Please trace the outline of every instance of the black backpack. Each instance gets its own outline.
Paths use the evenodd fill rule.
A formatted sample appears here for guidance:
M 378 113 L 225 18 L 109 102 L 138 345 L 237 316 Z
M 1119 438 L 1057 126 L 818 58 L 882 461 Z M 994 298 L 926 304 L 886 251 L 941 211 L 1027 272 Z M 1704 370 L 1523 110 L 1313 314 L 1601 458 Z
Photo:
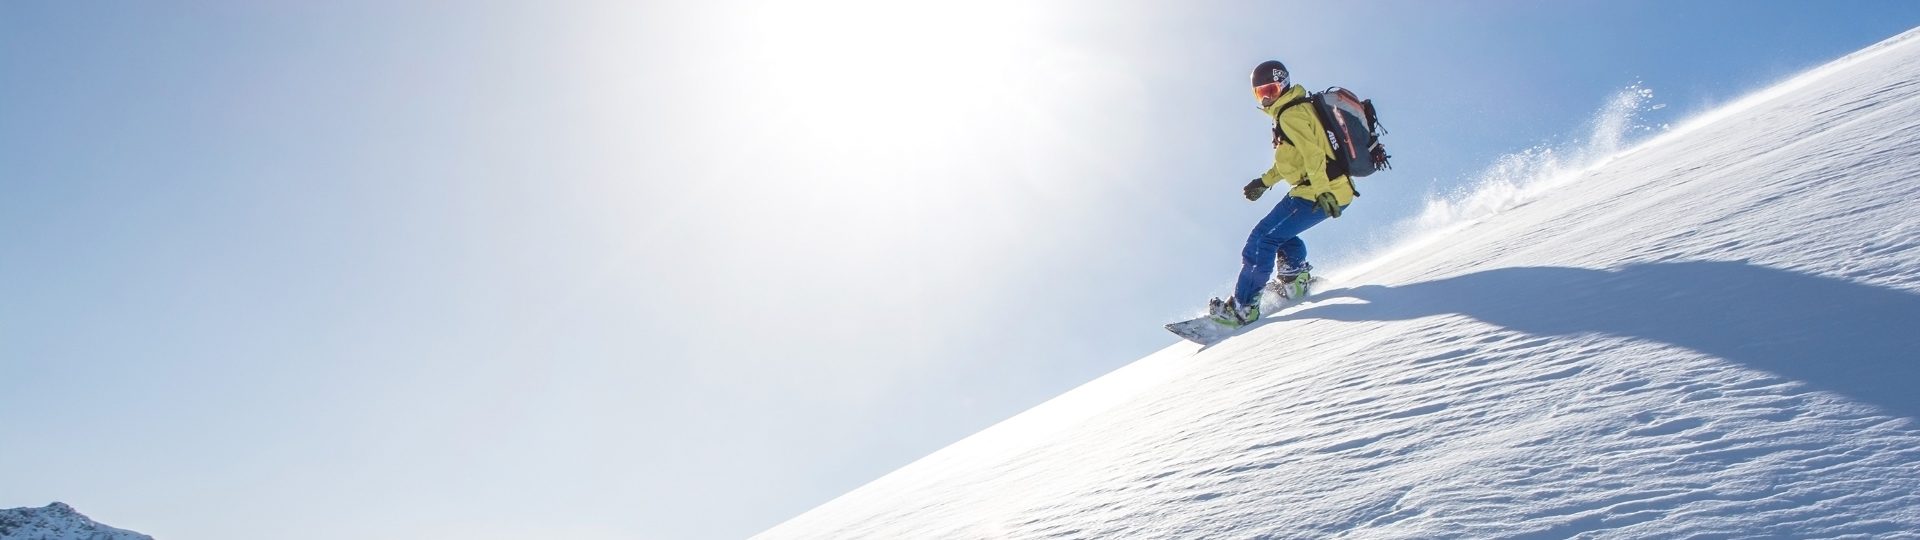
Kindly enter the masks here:
M 1281 111 L 1296 105 L 1311 103 L 1324 129 L 1333 155 L 1326 166 L 1329 179 L 1344 175 L 1351 177 L 1365 177 L 1378 170 L 1390 168 L 1389 157 L 1378 138 L 1387 133 L 1379 122 L 1372 100 L 1362 100 L 1350 91 L 1339 87 L 1333 87 L 1323 92 L 1312 93 L 1283 105 Z M 1277 122 L 1273 131 L 1276 145 L 1286 140 Z

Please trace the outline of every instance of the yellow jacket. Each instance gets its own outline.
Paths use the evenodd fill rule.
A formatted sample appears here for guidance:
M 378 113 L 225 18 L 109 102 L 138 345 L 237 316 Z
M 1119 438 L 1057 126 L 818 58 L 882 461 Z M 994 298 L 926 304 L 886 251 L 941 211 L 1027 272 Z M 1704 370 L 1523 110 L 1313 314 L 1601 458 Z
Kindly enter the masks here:
M 1262 182 L 1270 188 L 1285 180 L 1294 186 L 1289 192 L 1291 196 L 1313 201 L 1322 193 L 1333 192 L 1340 206 L 1350 205 L 1355 194 L 1348 176 L 1327 177 L 1327 167 L 1332 151 L 1325 132 L 1310 102 L 1284 107 L 1288 103 L 1307 96 L 1306 91 L 1296 83 L 1264 110 L 1275 121 L 1288 142 L 1276 141 L 1273 167 L 1261 176 Z

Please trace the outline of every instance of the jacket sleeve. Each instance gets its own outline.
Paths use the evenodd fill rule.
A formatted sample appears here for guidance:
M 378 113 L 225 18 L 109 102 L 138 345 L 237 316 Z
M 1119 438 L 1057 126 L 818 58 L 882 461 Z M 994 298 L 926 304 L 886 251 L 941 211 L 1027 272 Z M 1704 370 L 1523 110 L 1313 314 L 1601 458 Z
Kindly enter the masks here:
M 1298 185 L 1307 185 L 1316 193 L 1324 193 L 1332 190 L 1332 185 L 1326 174 L 1326 163 L 1332 153 L 1323 133 L 1316 128 L 1318 121 L 1313 115 L 1310 104 L 1290 108 L 1282 113 L 1279 124 L 1289 143 L 1283 143 L 1275 148 L 1275 165 L 1261 178 L 1269 188 L 1284 180 L 1292 180 Z

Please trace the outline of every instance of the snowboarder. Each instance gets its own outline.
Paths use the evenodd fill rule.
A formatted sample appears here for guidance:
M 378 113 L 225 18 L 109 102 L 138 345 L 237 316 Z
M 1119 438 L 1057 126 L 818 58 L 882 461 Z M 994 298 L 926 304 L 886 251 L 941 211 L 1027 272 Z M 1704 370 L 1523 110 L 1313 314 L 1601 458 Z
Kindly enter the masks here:
M 1259 296 L 1264 285 L 1284 301 L 1306 297 L 1312 278 L 1305 244 L 1298 235 L 1328 218 L 1338 218 L 1356 195 L 1349 176 L 1337 170 L 1329 174 L 1334 155 L 1324 127 L 1313 106 L 1297 106 L 1308 103 L 1307 91 L 1292 82 L 1284 63 L 1270 60 L 1255 66 L 1250 79 L 1260 109 L 1273 120 L 1274 166 L 1243 188 L 1243 194 L 1248 201 L 1257 201 L 1266 191 L 1285 182 L 1290 186 L 1286 194 L 1252 230 L 1242 251 L 1242 267 L 1232 296 L 1226 299 L 1214 298 L 1209 303 L 1209 317 L 1224 327 L 1236 328 L 1261 318 Z

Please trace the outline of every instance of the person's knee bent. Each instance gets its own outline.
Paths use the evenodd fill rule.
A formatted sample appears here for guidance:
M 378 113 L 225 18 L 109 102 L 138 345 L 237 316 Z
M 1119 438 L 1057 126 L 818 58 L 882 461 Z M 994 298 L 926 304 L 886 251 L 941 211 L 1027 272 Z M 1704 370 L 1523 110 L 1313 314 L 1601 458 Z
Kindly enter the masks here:
M 1271 245 L 1264 241 L 1254 241 L 1249 243 L 1244 247 L 1242 252 L 1243 264 L 1256 265 L 1263 262 L 1270 265 L 1279 251 L 1277 246 Z

